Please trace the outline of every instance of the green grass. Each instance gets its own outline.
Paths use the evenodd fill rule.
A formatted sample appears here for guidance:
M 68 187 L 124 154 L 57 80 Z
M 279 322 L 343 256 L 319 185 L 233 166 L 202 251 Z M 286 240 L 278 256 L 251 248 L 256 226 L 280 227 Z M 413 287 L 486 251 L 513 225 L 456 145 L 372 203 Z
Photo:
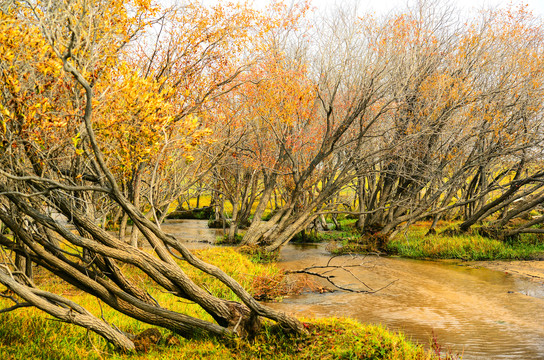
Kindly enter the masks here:
M 337 231 L 354 231 L 357 220 L 358 219 L 352 216 L 348 217 L 343 216 L 339 216 L 337 220 L 338 224 L 339 224 L 339 228 L 335 229 Z
M 277 262 L 279 258 L 279 250 L 274 251 L 270 252 L 259 246 L 251 245 L 244 245 L 239 247 L 239 251 L 247 256 L 252 262 L 262 264 L 268 264 Z
M 236 358 L 247 359 L 392 359 L 434 359 L 433 355 L 425 351 L 421 346 L 417 346 L 405 340 L 402 334 L 393 333 L 380 326 L 362 324 L 354 320 L 348 319 L 325 318 L 321 319 L 303 320 L 311 333 L 308 337 L 294 338 L 286 336 L 273 327 L 269 328 L 252 343 L 242 342 Z
M 241 359 L 392 359 L 435 359 L 433 355 L 422 348 L 405 340 L 402 334 L 393 333 L 380 326 L 362 324 L 350 319 L 303 319 L 311 335 L 305 337 L 294 337 L 286 335 L 275 326 L 267 323 L 260 335 L 252 341 L 238 340 L 227 342 L 209 338 L 190 340 L 177 337 L 179 343 L 174 346 L 168 346 L 162 343 L 151 347 L 147 353 L 127 354 L 116 353 L 104 341 L 93 334 L 89 334 L 82 328 L 49 320 L 44 314 L 32 309 L 24 309 L 18 313 L 3 314 L 0 329 L 0 358 L 8 360 L 47 359 L 67 360 L 72 359 Z
M 264 323 L 264 329 L 254 341 L 236 340 L 226 342 L 211 338 L 201 338 L 189 340 L 177 337 L 177 345 L 169 346 L 163 340 L 150 348 L 148 353 L 119 354 L 101 337 L 78 326 L 63 323 L 34 308 L 24 308 L 8 313 L 0 314 L 0 360 L 22 359 L 168 359 L 376 359 L 431 359 L 432 355 L 421 348 L 405 341 L 402 335 L 392 333 L 381 327 L 361 324 L 353 320 L 341 319 L 304 320 L 310 332 L 308 337 L 290 337 L 269 322 Z M 197 255 L 206 261 L 219 265 L 258 298 L 279 298 L 283 295 L 300 289 L 292 280 L 288 280 L 282 271 L 274 264 L 261 264 L 252 262 L 248 256 L 241 254 L 230 248 L 214 248 L 198 251 Z M 152 327 L 120 314 L 98 300 L 56 278 L 52 278 L 42 269 L 37 268 L 35 281 L 44 289 L 58 293 L 80 304 L 93 313 L 126 332 L 136 334 Z M 157 287 L 149 279 L 136 269 L 124 265 L 123 270 L 138 285 L 145 288 L 163 307 L 211 321 L 210 317 L 196 305 L 168 294 Z M 218 281 L 199 271 L 180 262 L 187 274 L 213 294 L 236 301 L 236 296 Z M 12 305 L 7 299 L 0 297 L 0 309 Z M 167 330 L 160 329 L 164 340 L 171 335 Z M 0 292 L 6 290 L 0 286 Z
M 216 237 L 216 241 L 215 244 L 218 245 L 236 245 L 241 243 L 243 239 L 243 235 L 240 233 L 236 234 L 235 233 L 234 239 L 230 240 L 228 238 L 228 234 Z
M 102 351 L 109 348 L 102 339 L 93 333 L 89 334 L 90 343 L 84 330 L 76 326 L 62 324 L 55 320 L 46 320 L 50 317 L 38 310 L 25 308 L 14 312 L 0 315 L 0 359 L 20 358 L 25 359 L 63 359 L 86 358 L 85 354 L 75 356 L 69 351 L 55 350 L 59 342 L 72 344 L 83 352 L 93 350 L 93 344 Z M 253 295 L 258 298 L 268 299 L 280 297 L 297 290 L 297 284 L 288 279 L 283 272 L 274 264 L 255 264 L 246 256 L 237 252 L 231 248 L 213 248 L 194 252 L 197 256 L 211 263 L 219 265 Z M 137 334 L 150 326 L 121 314 L 98 300 L 56 278 L 52 277 L 42 268 L 35 268 L 35 281 L 40 288 L 65 296 L 84 307 L 96 316 L 100 317 L 124 331 Z M 213 322 L 210 315 L 193 303 L 170 294 L 157 286 L 138 269 L 126 265 L 121 268 L 130 280 L 139 286 L 146 289 L 163 307 Z M 185 262 L 180 262 L 180 267 L 197 283 L 214 295 L 230 300 L 238 300 L 235 294 L 216 279 L 190 266 Z M 0 309 L 13 305 L 9 300 L 0 297 Z M 6 290 L 0 284 L 0 292 Z M 50 345 L 45 347 L 43 341 Z M 20 349 L 23 343 L 25 349 Z M 27 352 L 34 353 L 28 356 Z
M 452 235 L 445 235 L 439 234 L 425 236 L 428 227 L 422 226 L 412 226 L 407 232 L 399 234 L 386 245 L 389 253 L 395 254 L 403 257 L 416 258 L 451 259 L 476 260 L 517 260 L 541 258 L 544 254 L 544 240 L 534 234 L 523 234 L 518 241 L 504 242 L 479 235 L 476 231 L 470 234 Z
M 355 228 L 356 219 L 347 219 L 343 218 L 338 220 L 339 228 L 335 230 L 334 225 L 330 231 L 307 231 L 303 236 L 302 232 L 295 235 L 291 242 L 296 243 L 316 243 L 334 241 L 342 241 L 349 242 L 356 241 L 356 239 L 360 237 Z
M 470 233 L 460 234 L 444 233 L 444 230 L 454 227 L 456 223 L 441 222 L 436 235 L 426 235 L 431 222 L 419 222 L 409 227 L 407 231 L 397 234 L 391 241 L 386 241 L 378 236 L 361 235 L 350 225 L 343 231 L 322 232 L 318 236 L 325 241 L 330 241 L 328 248 L 331 253 L 335 254 L 358 253 L 373 253 L 378 252 L 410 258 L 481 260 L 522 260 L 539 259 L 544 257 L 544 236 L 536 234 L 521 234 L 517 240 L 501 241 L 480 235 L 477 228 Z

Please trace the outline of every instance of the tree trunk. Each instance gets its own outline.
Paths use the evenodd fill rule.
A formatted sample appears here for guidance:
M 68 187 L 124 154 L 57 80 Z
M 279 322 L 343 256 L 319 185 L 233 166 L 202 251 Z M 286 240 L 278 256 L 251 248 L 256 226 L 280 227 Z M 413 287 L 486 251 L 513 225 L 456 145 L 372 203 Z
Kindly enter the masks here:
M 113 344 L 115 347 L 124 352 L 131 352 L 135 350 L 135 344 L 125 335 L 105 322 L 97 318 L 82 307 L 66 299 L 55 294 L 25 286 L 17 282 L 0 268 L 0 282 L 14 292 L 23 299 L 34 306 L 63 321 L 81 326 L 95 332 Z
M 123 216 L 122 214 L 121 220 L 119 226 L 119 239 L 123 241 L 125 241 L 124 240 L 126 236 L 126 232 L 128 219 L 128 215 L 123 210 Z
M 253 219 L 242 241 L 242 245 L 254 245 L 258 244 L 264 233 L 270 230 L 280 218 L 281 216 L 280 211 L 276 214 L 268 221 L 262 221 L 262 217 L 276 185 L 276 173 L 265 177 L 265 187 L 255 211 Z
M 132 176 L 132 180 L 129 189 L 129 198 L 134 206 L 139 209 L 140 207 L 141 186 L 142 180 L 141 175 L 145 164 L 140 164 L 133 172 Z M 138 247 L 138 239 L 139 231 L 136 226 L 132 226 L 131 236 L 129 241 L 130 245 L 134 247 Z

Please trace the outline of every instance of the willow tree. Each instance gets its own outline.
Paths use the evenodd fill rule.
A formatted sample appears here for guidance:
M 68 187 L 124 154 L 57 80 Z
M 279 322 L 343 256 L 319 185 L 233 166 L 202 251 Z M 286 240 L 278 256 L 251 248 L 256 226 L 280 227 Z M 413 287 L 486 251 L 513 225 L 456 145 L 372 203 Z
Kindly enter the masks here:
M 256 148 L 253 153 L 262 155 L 260 159 L 268 174 L 260 201 L 256 208 L 256 214 L 243 240 L 247 244 L 258 244 L 270 251 L 276 250 L 305 228 L 323 212 L 329 211 L 328 202 L 343 188 L 353 181 L 362 158 L 374 156 L 373 139 L 381 130 L 376 125 L 387 110 L 388 102 L 385 98 L 385 75 L 388 70 L 388 64 L 377 57 L 372 50 L 373 42 L 382 30 L 370 17 L 358 18 L 351 12 L 340 12 L 332 18 L 319 18 L 320 26 L 311 31 L 307 29 L 294 32 L 285 36 L 277 36 L 270 41 L 274 55 L 262 70 L 268 74 L 250 90 L 252 95 L 248 97 L 252 105 L 251 122 L 255 126 Z M 271 219 L 265 222 L 260 220 L 260 214 L 265 208 L 274 190 L 281 192 L 282 202 Z
M 542 23 L 523 8 L 482 12 L 477 18 L 463 19 L 446 3 L 422 1 L 410 9 L 378 19 L 371 16 L 356 17 L 355 9 L 338 11 L 334 16 L 320 19 L 319 25 L 311 30 L 305 28 L 272 37 L 269 42 L 272 55 L 261 66 L 259 79 L 240 89 L 245 92 L 245 151 L 237 153 L 246 160 L 245 166 L 262 172 L 261 194 L 252 222 L 243 239 L 244 244 L 258 244 L 271 251 L 279 248 L 318 217 L 347 207 L 336 200 L 343 190 L 356 187 L 358 209 L 347 211 L 359 215 L 359 230 L 389 236 L 399 229 L 425 217 L 450 215 L 459 208 L 467 210 L 461 230 L 467 230 L 476 222 L 501 214 L 495 225 L 502 226 L 517 214 L 528 214 L 529 207 L 514 207 L 514 201 L 525 197 L 527 206 L 537 206 L 543 202 L 540 165 L 542 144 Z M 275 192 L 281 194 L 281 200 L 270 220 L 262 221 L 261 216 Z M 539 218 L 527 223 L 527 229 L 544 221 Z
M 131 351 L 135 345 L 126 335 L 67 298 L 38 288 L 31 279 L 33 265 L 39 265 L 55 276 L 99 299 L 117 311 L 144 322 L 167 328 L 186 336 L 201 333 L 223 336 L 247 335 L 258 331 L 260 316 L 275 320 L 285 328 L 299 333 L 306 332 L 298 320 L 257 303 L 240 285 L 218 268 L 198 259 L 173 237 L 166 234 L 143 214 L 124 193 L 111 166 L 129 160 L 130 147 L 138 147 L 140 160 L 161 149 L 161 137 L 170 127 L 177 131 L 177 142 L 188 157 L 197 137 L 206 136 L 206 131 L 194 135 L 195 118 L 179 112 L 170 100 L 177 89 L 159 76 L 149 77 L 131 62 L 127 52 L 135 47 L 139 38 L 153 23 L 150 19 L 160 18 L 160 9 L 149 2 L 139 0 L 123 2 L 101 1 L 32 2 L 5 1 L 1 3 L 0 24 L 0 64 L 2 80 L 0 106 L 0 220 L 4 229 L 0 236 L 1 251 L 10 250 L 15 256 L 4 256 L 0 269 L 0 282 L 14 293 L 12 310 L 24 305 L 34 306 L 64 321 L 85 327 L 99 334 L 122 350 Z M 213 322 L 196 318 L 164 308 L 151 296 L 123 273 L 122 264 L 130 264 L 168 292 L 197 304 L 213 317 Z M 103 229 L 93 214 L 102 203 L 111 203 L 122 208 L 150 245 L 151 252 L 127 244 Z M 197 285 L 177 264 L 174 253 L 196 268 L 218 279 L 236 294 L 242 302 L 235 302 L 216 297 Z M 133 131 L 137 130 L 142 142 L 130 141 Z M 119 146 L 111 149 L 109 141 L 118 141 Z M 126 121 L 114 123 L 118 116 Z M 189 83 L 184 92 L 192 91 Z
M 266 18 L 258 22 L 259 13 L 244 6 L 218 4 L 209 8 L 196 2 L 189 2 L 182 5 L 165 9 L 153 22 L 148 31 L 141 32 L 123 55 L 124 67 L 111 72 L 108 90 L 94 116 L 105 120 L 97 122 L 97 135 L 109 139 L 103 150 L 109 159 L 108 163 L 129 199 L 137 207 L 147 210 L 147 216 L 165 216 L 171 203 L 190 188 L 193 183 L 214 166 L 216 159 L 206 158 L 205 163 L 195 151 L 214 126 L 214 119 L 207 121 L 208 113 L 216 100 L 239 85 L 239 75 L 251 64 L 251 60 L 258 52 L 249 50 L 259 41 L 250 41 L 250 35 L 259 34 L 259 23 L 267 23 Z M 120 224 L 120 238 L 124 237 L 128 215 L 116 206 L 115 217 Z M 136 245 L 138 230 L 133 228 L 130 241 Z M 155 100 L 159 98 L 163 103 L 158 112 Z M 140 76 L 133 77 L 134 72 Z
M 385 118 L 384 125 L 390 124 L 390 136 L 380 139 L 381 147 L 402 142 L 402 147 L 382 158 L 376 165 L 374 172 L 360 173 L 358 190 L 361 215 L 359 225 L 362 231 L 381 231 L 387 234 L 403 223 L 405 227 L 412 222 L 427 216 L 435 216 L 435 220 L 456 208 L 465 209 L 465 216 L 472 219 L 477 212 L 479 220 L 485 211 L 479 212 L 485 203 L 507 189 L 509 180 L 518 171 L 517 179 L 537 158 L 534 151 L 540 147 L 541 85 L 542 67 L 539 59 L 542 45 L 541 25 L 524 10 L 509 9 L 492 12 L 484 12 L 470 21 L 461 21 L 452 10 L 424 2 L 414 11 L 400 14 L 390 19 L 390 32 L 384 32 L 378 51 L 396 65 L 390 75 L 388 96 L 394 99 L 394 106 Z
M 541 189 L 540 152 L 542 144 L 542 61 L 542 24 L 523 8 L 484 12 L 469 22 L 461 22 L 446 10 L 439 11 L 434 7 L 422 7 L 419 12 L 399 16 L 394 22 L 406 25 L 406 30 L 391 39 L 390 45 L 398 63 L 397 71 L 392 74 L 391 89 L 397 105 L 390 114 L 393 121 L 391 142 L 402 141 L 406 144 L 401 150 L 382 160 L 376 172 L 366 178 L 366 198 L 361 201 L 367 213 L 364 217 L 363 228 L 389 233 L 402 224 L 406 226 L 424 217 L 434 216 L 435 224 L 440 216 L 450 215 L 459 209 L 464 210 L 461 218 L 467 219 L 460 227 L 465 231 L 478 221 L 495 217 L 501 210 L 504 214 L 515 200 L 530 195 L 534 201 Z M 402 36 L 407 37 L 404 41 L 396 42 Z

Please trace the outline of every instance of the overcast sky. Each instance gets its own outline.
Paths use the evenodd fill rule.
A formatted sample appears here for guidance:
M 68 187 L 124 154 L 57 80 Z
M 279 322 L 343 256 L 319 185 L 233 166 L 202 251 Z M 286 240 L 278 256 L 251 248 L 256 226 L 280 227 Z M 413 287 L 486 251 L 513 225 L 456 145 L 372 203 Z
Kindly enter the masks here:
M 544 0 L 448 0 L 444 0 L 443 3 L 453 3 L 458 7 L 466 11 L 477 11 L 478 9 L 490 7 L 504 7 L 510 4 L 518 5 L 521 4 L 526 4 L 533 12 L 536 15 L 544 17 Z M 384 14 L 396 9 L 405 8 L 407 3 L 415 4 L 415 1 L 399 0 L 359 0 L 359 6 L 361 10 L 365 10 L 379 14 Z M 319 9 L 330 7 L 335 4 L 342 4 L 352 2 L 351 0 L 344 1 L 340 0 L 312 0 L 312 4 Z M 269 3 L 269 0 L 249 0 L 256 8 L 260 8 Z M 220 2 L 223 0 L 204 0 L 204 2 L 211 3 L 216 2 Z M 284 0 L 285 3 L 289 3 L 294 0 Z M 236 2 L 242 2 L 242 0 L 229 0 Z
M 446 3 L 450 2 L 454 4 L 458 7 L 468 11 L 475 11 L 483 7 L 493 7 L 497 6 L 501 7 L 510 4 L 518 5 L 519 4 L 527 4 L 534 13 L 540 15 L 544 14 L 544 0 L 517 0 L 513 1 L 503 0 L 452 0 L 444 2 Z M 405 7 L 407 2 L 406 0 L 361 0 L 360 3 L 361 7 L 378 13 L 383 12 L 387 12 L 397 7 Z M 320 0 L 316 0 L 315 4 L 331 4 L 335 1 Z M 415 1 L 411 1 L 412 5 Z

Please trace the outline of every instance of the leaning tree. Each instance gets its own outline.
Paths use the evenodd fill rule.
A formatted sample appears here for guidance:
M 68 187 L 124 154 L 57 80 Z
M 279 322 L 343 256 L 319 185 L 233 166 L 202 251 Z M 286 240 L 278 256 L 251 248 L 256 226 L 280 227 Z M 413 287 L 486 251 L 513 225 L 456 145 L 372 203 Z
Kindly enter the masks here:
M 380 138 L 379 146 L 397 143 L 404 144 L 380 159 L 375 165 L 375 171 L 359 173 L 357 191 L 361 214 L 358 225 L 362 231 L 379 231 L 388 234 L 425 217 L 434 216 L 434 225 L 439 218 L 463 210 L 466 221 L 460 228 L 466 230 L 475 223 L 505 209 L 514 201 L 531 193 L 536 197 L 541 176 L 538 166 L 541 145 L 542 81 L 542 24 L 523 8 L 483 12 L 477 18 L 462 22 L 451 9 L 424 2 L 416 11 L 400 14 L 389 19 L 390 31 L 383 34 L 378 51 L 396 65 L 389 74 L 389 94 L 394 102 L 382 126 L 390 126 L 389 136 Z
M 131 351 L 135 345 L 126 335 L 68 298 L 39 288 L 32 280 L 32 268 L 38 265 L 55 276 L 97 298 L 115 310 L 140 321 L 166 328 L 186 336 L 201 333 L 223 336 L 246 336 L 258 330 L 260 317 L 266 317 L 297 333 L 306 332 L 300 321 L 260 304 L 234 280 L 217 267 L 203 262 L 173 237 L 166 234 L 128 198 L 120 185 L 119 176 L 129 165 L 128 160 L 142 163 L 164 148 L 165 139 L 174 139 L 179 149 L 190 149 L 204 133 L 187 135 L 187 130 L 195 126 L 195 117 L 176 112 L 180 97 L 176 94 L 178 83 L 165 81 L 163 76 L 152 76 L 138 68 L 127 54 L 136 48 L 138 39 L 145 39 L 145 29 L 153 26 L 153 18 L 160 19 L 159 8 L 147 1 L 84 1 L 1 1 L 0 6 L 0 74 L 2 78 L 0 101 L 0 220 L 2 224 L 0 246 L 3 256 L 0 265 L 0 282 L 14 294 L 9 296 L 15 303 L 5 311 L 32 305 L 64 321 L 82 326 L 97 333 L 122 350 Z M 136 268 L 169 293 L 197 304 L 209 314 L 214 321 L 203 320 L 164 307 L 123 272 L 126 264 Z M 97 218 L 97 208 L 107 205 L 121 207 L 144 237 L 150 247 L 142 249 L 126 243 L 103 228 Z M 222 282 L 238 296 L 240 302 L 229 301 L 212 295 L 201 287 L 182 270 L 176 257 Z M 137 160 L 125 157 L 138 148 Z M 124 125 L 115 123 L 117 116 L 127 121 Z M 192 87 L 182 89 L 188 99 Z M 136 130 L 141 138 L 136 142 L 133 137 Z

